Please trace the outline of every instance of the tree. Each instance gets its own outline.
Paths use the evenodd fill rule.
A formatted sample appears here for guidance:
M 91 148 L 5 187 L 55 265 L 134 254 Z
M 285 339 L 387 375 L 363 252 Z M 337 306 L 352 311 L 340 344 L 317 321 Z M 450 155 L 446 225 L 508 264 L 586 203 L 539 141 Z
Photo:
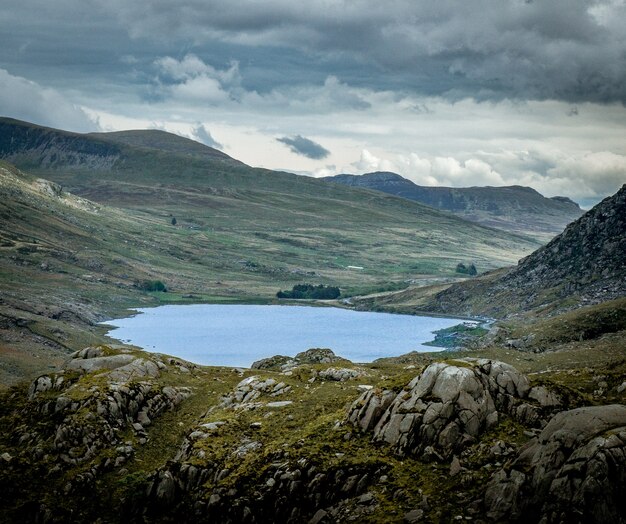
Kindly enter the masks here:
M 302 299 L 317 299 L 326 300 L 335 299 L 339 297 L 341 293 L 339 288 L 335 286 L 328 286 L 322 285 L 314 286 L 310 284 L 298 284 L 293 286 L 292 291 L 278 291 L 276 296 L 279 298 Z
M 177 221 L 175 217 L 172 217 L 171 221 L 171 225 L 175 226 L 177 223 Z

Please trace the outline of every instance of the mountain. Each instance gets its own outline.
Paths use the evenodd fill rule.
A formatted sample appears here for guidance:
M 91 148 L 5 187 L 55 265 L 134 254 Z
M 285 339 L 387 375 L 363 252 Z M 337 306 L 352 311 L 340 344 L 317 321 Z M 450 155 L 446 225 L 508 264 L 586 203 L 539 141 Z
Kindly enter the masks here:
M 0 383 L 10 383 L 59 363 L 68 352 L 103 338 L 96 321 L 125 313 L 127 307 L 175 301 L 271 301 L 278 290 L 304 283 L 339 286 L 344 296 L 405 287 L 409 281 L 458 279 L 457 263 L 471 261 L 482 271 L 510 264 L 538 246 L 526 238 L 491 230 L 413 202 L 387 195 L 327 184 L 307 177 L 255 169 L 201 144 L 159 131 L 134 131 L 93 136 L 69 133 L 6 119 L 0 121 L 0 155 L 30 168 L 28 173 L 5 163 L 0 166 L 0 350 L 7 365 L 0 367 Z M 147 293 L 141 285 L 161 280 L 168 289 L 167 293 Z
M 546 241 L 562 231 L 566 225 L 579 217 L 583 212 L 576 203 L 565 197 L 546 198 L 532 188 L 520 186 L 496 187 L 479 187 L 459 188 L 419 186 L 397 174 L 388 172 L 375 172 L 362 175 L 344 174 L 322 178 L 327 181 L 348 186 L 372 189 L 416 201 L 438 209 L 451 212 L 461 217 L 484 225 L 518 233 L 527 234 Z
M 605 199 L 566 228 L 562 233 L 511 268 L 493 271 L 473 280 L 455 284 L 442 291 L 433 293 L 428 297 L 423 297 L 423 291 L 409 290 L 388 298 L 387 304 L 400 303 L 410 303 L 412 299 L 421 309 L 435 311 L 462 314 L 470 316 L 483 315 L 498 318 L 523 314 L 531 314 L 536 317 L 554 314 L 578 307 L 616 300 L 626 296 L 626 184 L 614 195 Z
M 348 266 L 366 267 L 359 275 L 362 282 L 370 284 L 383 274 L 393 274 L 411 277 L 419 273 L 453 275 L 458 261 L 473 261 L 480 271 L 513 262 L 536 247 L 536 243 L 520 237 L 483 228 L 419 204 L 385 195 L 325 183 L 317 179 L 250 167 L 202 144 L 160 131 L 131 131 L 118 133 L 74 134 L 7 119 L 0 119 L 0 157 L 33 174 L 57 183 L 67 191 L 98 203 L 158 217 L 164 224 L 175 216 L 179 227 L 214 240 L 217 258 L 224 259 L 229 252 L 235 260 L 245 260 L 259 268 L 282 267 L 296 270 L 311 265 L 317 273 L 333 279 Z M 370 243 L 372 230 L 377 232 L 376 246 Z

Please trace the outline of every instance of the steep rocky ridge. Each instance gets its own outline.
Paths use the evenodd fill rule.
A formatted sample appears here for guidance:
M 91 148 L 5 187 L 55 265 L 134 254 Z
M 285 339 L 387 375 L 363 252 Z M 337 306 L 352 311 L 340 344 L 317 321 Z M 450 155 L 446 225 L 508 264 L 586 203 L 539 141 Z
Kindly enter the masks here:
M 508 314 L 541 309 L 559 309 L 597 303 L 626 296 L 626 184 L 614 195 L 605 199 L 575 222 L 571 224 L 548 244 L 520 261 L 517 266 L 502 274 L 488 275 L 470 282 L 457 284 L 436 295 L 426 309 L 461 312 L 465 314 L 501 317 Z
M 397 174 L 389 172 L 374 172 L 361 175 L 344 174 L 323 178 L 328 182 L 380 191 L 423 203 L 432 207 L 457 214 L 463 218 L 489 226 L 520 233 L 531 234 L 547 241 L 564 229 L 566 225 L 579 218 L 583 212 L 578 205 L 567 197 L 558 197 L 546 198 L 532 188 L 520 186 L 496 187 L 479 187 L 457 188 L 420 186 Z

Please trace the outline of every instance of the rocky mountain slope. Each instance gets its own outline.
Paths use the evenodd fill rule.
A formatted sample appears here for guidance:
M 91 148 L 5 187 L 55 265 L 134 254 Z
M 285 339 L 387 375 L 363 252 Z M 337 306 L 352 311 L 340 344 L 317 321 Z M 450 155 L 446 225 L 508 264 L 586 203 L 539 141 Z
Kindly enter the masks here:
M 468 314 L 482 314 L 501 318 L 507 314 L 533 310 L 547 311 L 597 303 L 626 296 L 626 184 L 614 195 L 607 198 L 569 226 L 549 243 L 520 261 L 517 266 L 506 271 L 487 275 L 470 283 L 455 285 L 435 296 L 431 304 L 433 308 L 443 311 L 462 311 Z
M 607 198 L 570 225 L 550 242 L 518 262 L 517 266 L 499 269 L 453 285 L 439 284 L 423 287 L 411 287 L 402 291 L 355 299 L 355 306 L 402 312 L 428 311 L 453 313 L 470 316 L 484 316 L 496 318 L 517 317 L 541 318 L 573 309 L 623 298 L 626 294 L 626 185 L 614 195 Z
M 509 231 L 531 235 L 546 241 L 563 231 L 566 225 L 580 217 L 583 212 L 576 203 L 565 197 L 546 198 L 532 188 L 519 186 L 499 187 L 480 187 L 458 188 L 420 186 L 397 174 L 389 172 L 375 172 L 361 175 L 353 175 L 343 174 L 324 178 L 326 181 L 349 186 L 366 188 L 384 192 L 419 202 L 438 209 L 451 212 L 465 219 L 477 222 L 487 226 L 503 229 Z

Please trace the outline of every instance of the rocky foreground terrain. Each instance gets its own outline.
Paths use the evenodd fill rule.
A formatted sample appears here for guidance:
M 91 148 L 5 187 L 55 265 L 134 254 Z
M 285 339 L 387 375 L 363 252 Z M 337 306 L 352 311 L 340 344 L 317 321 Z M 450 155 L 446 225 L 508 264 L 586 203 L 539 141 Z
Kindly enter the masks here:
M 0 488 L 4 496 L 0 516 L 3 522 L 447 522 L 625 522 L 626 422 L 624 366 L 592 378 L 593 392 L 545 379 L 542 373 L 523 374 L 510 364 L 488 358 L 462 357 L 442 359 L 417 354 L 410 364 L 394 362 L 357 366 L 334 355 L 331 350 L 310 350 L 292 359 L 277 357 L 256 363 L 253 369 L 205 368 L 162 355 L 146 353 L 122 347 L 99 346 L 76 352 L 60 372 L 40 376 L 26 389 L 14 388 L 2 399 Z

